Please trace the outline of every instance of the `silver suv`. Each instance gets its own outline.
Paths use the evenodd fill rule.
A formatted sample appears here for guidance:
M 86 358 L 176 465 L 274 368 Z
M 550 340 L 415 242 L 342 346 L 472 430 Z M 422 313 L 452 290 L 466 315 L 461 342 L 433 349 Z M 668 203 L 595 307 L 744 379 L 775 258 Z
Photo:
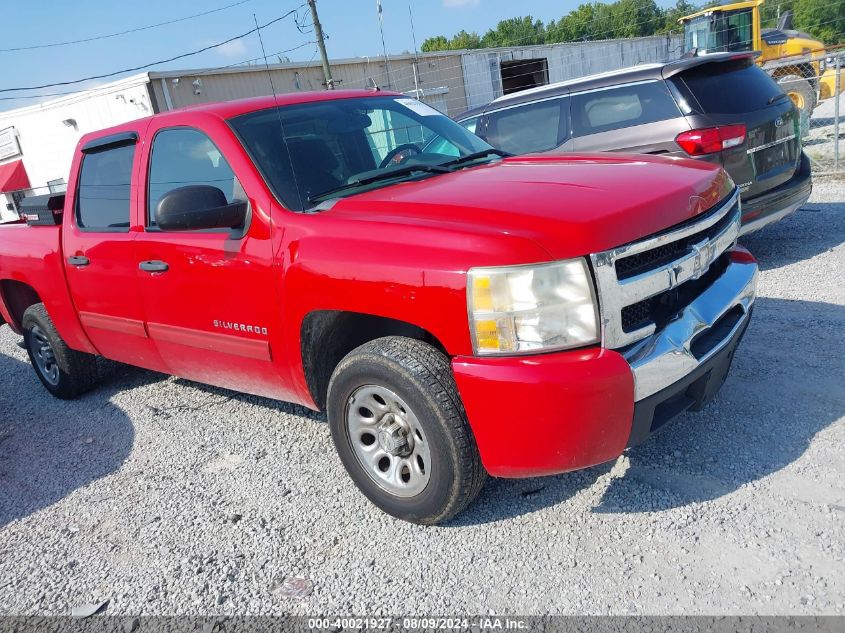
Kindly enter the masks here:
M 754 64 L 755 53 L 719 53 L 665 63 L 643 65 L 540 87 L 508 95 L 456 117 L 459 122 L 498 149 L 512 153 L 617 151 L 695 158 L 722 165 L 740 189 L 742 204 L 742 234 L 754 231 L 797 210 L 809 198 L 812 187 L 809 161 L 801 148 L 799 114 L 790 100 L 770 76 Z

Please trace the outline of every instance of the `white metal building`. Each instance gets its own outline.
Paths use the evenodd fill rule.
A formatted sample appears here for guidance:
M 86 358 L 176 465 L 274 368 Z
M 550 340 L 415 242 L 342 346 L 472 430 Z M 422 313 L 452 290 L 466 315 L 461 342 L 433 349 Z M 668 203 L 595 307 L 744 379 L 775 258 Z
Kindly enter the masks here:
M 152 114 L 153 109 L 148 90 L 149 76 L 145 73 L 101 86 L 96 89 L 60 97 L 43 103 L 0 113 L 0 221 L 17 220 L 16 201 L 27 195 L 37 195 L 53 191 L 63 191 L 75 146 L 82 134 Z

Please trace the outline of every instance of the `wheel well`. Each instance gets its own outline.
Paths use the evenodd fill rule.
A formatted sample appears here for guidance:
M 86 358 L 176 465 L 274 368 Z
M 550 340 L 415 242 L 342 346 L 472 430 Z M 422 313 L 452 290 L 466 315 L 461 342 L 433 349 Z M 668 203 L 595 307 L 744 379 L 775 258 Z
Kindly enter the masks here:
M 20 330 L 23 315 L 27 308 L 33 305 L 41 302 L 40 297 L 32 287 L 22 282 L 11 280 L 2 280 L 0 283 L 0 295 L 8 310 L 13 321 L 10 325 L 14 326 L 15 329 Z
M 325 407 L 328 385 L 333 371 L 344 356 L 357 347 L 372 340 L 386 336 L 403 336 L 427 342 L 445 353 L 444 347 L 434 336 L 424 329 L 410 323 L 383 317 L 354 312 L 325 310 L 313 312 L 307 315 L 302 324 L 301 331 L 301 352 L 303 367 L 309 390 L 316 404 L 321 410 Z

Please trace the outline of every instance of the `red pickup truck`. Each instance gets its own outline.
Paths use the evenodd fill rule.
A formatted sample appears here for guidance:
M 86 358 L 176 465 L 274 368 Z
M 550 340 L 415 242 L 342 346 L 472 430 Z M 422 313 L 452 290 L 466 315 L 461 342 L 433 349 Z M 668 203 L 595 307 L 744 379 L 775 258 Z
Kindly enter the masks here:
M 98 356 L 210 384 L 325 410 L 339 457 L 357 486 L 378 508 L 419 524 L 444 521 L 467 506 L 488 476 L 521 477 L 560 473 L 612 460 L 681 411 L 699 408 L 719 390 L 751 315 L 757 276 L 756 260 L 735 244 L 740 225 L 739 193 L 723 169 L 692 160 L 620 155 L 505 156 L 426 104 L 396 94 L 366 91 L 336 91 L 237 101 L 168 112 L 82 137 L 75 153 L 66 197 L 29 200 L 23 224 L 0 228 L 0 316 L 24 341 L 37 376 L 58 398 L 72 398 L 96 386 Z M 438 153 L 424 152 L 439 135 Z

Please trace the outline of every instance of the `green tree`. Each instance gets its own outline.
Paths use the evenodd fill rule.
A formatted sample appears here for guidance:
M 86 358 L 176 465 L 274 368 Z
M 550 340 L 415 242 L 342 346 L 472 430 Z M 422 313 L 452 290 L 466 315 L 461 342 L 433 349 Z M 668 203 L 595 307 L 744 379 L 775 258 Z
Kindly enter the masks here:
M 546 43 L 554 43 L 595 39 L 594 32 L 597 21 L 597 4 L 582 4 L 558 21 L 552 21 L 547 28 L 546 35 Z
M 657 34 L 683 31 L 678 19 L 702 9 L 722 4 L 720 0 L 676 0 L 674 5 L 664 9 L 657 5 L 655 0 L 616 0 L 610 3 L 600 2 L 585 2 L 557 20 L 553 20 L 546 25 L 530 16 L 517 17 L 499 22 L 496 28 L 488 31 L 480 38 L 476 33 L 460 32 L 450 39 L 442 36 L 427 39 L 423 44 L 424 51 L 488 47 L 522 46 L 591 40 L 642 37 Z M 842 0 L 769 0 L 760 7 L 763 27 L 775 27 L 779 15 L 788 10 L 794 11 L 794 27 L 808 33 L 829 45 L 845 42 L 845 13 L 842 9 Z
M 499 22 L 496 29 L 492 29 L 485 33 L 481 40 L 482 47 L 493 47 L 524 46 L 544 43 L 545 31 L 542 21 L 533 19 L 531 15 L 522 17 L 508 19 Z
M 763 28 L 774 28 L 777 24 L 779 16 L 789 10 L 794 11 L 794 0 L 769 0 L 760 7 L 761 21 Z
M 604 38 L 624 38 L 648 36 L 658 32 L 663 26 L 665 22 L 665 15 L 662 9 L 652 0 L 619 0 L 611 4 L 604 5 L 609 11 L 609 19 L 610 30 Z
M 472 49 L 481 48 L 481 37 L 476 33 L 469 33 L 464 30 L 460 30 L 449 42 L 449 48 L 453 50 Z
M 662 29 L 658 32 L 665 33 L 673 32 L 677 33 L 683 31 L 683 26 L 677 21 L 681 18 L 696 12 L 699 8 L 687 0 L 677 0 L 675 6 L 667 8 L 664 12 L 664 23 Z
M 845 41 L 845 10 L 843 10 L 842 2 L 837 0 L 794 0 L 794 23 L 796 28 L 807 32 L 827 45 L 839 44 Z
M 439 35 L 437 36 L 431 37 L 424 40 L 421 46 L 421 50 L 424 52 L 431 52 L 449 50 L 449 41 L 444 35 Z

